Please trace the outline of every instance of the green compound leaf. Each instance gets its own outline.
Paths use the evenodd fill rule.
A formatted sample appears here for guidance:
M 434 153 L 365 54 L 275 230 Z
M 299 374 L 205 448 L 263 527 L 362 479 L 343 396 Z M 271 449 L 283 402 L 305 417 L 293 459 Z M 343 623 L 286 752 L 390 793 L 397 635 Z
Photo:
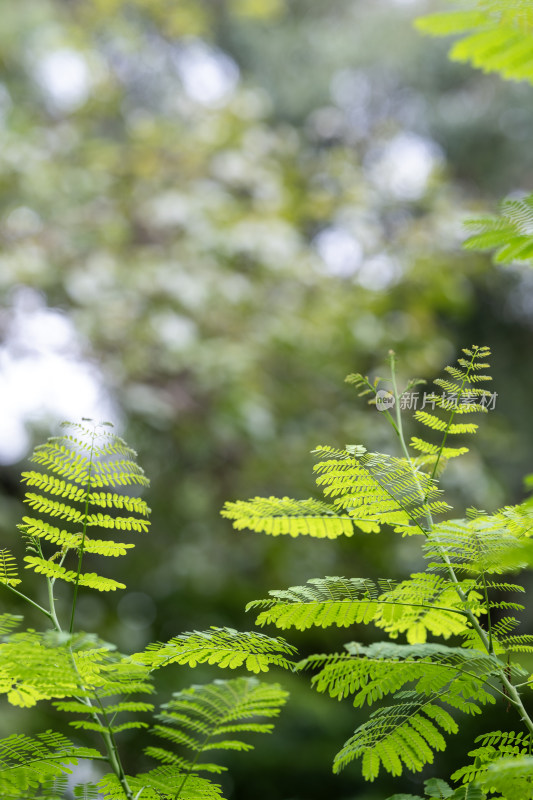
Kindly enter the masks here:
M 48 581 L 63 580 L 76 586 L 83 586 L 102 591 L 112 591 L 125 588 L 123 583 L 94 573 L 81 571 L 82 560 L 85 553 L 109 557 L 124 555 L 134 544 L 88 535 L 99 530 L 139 533 L 148 531 L 148 515 L 150 510 L 145 501 L 126 491 L 113 491 L 114 487 L 128 488 L 149 485 L 142 469 L 135 463 L 135 453 L 124 442 L 101 425 L 88 426 L 65 423 L 65 427 L 73 428 L 77 434 L 50 438 L 46 443 L 36 448 L 30 459 L 44 471 L 33 470 L 23 473 L 23 479 L 29 487 L 24 500 L 33 512 L 33 516 L 25 516 L 19 526 L 27 544 L 26 567 L 46 577 Z M 3 574 L 0 558 L 0 583 Z
M 400 775 L 405 768 L 419 772 L 425 764 L 433 762 L 434 752 L 445 749 L 444 733 L 457 733 L 458 724 L 444 705 L 467 714 L 480 714 L 482 705 L 495 702 L 487 682 L 500 674 L 502 662 L 484 652 L 433 644 L 399 645 L 385 642 L 366 646 L 355 643 L 346 645 L 347 653 L 311 656 L 299 663 L 298 668 L 321 668 L 311 681 L 318 692 L 325 692 L 338 700 L 351 695 L 355 707 L 372 704 L 392 693 L 396 704 L 375 710 L 345 743 L 334 760 L 334 771 L 338 772 L 355 758 L 361 758 L 364 778 L 373 782 L 382 767 L 393 775 Z M 404 688 L 414 684 L 415 688 Z
M 533 194 L 520 199 L 509 199 L 502 202 L 499 215 L 468 220 L 465 224 L 466 228 L 470 235 L 464 244 L 465 248 L 471 250 L 495 250 L 494 262 L 508 264 L 515 262 L 529 263 L 533 257 Z
M 272 536 L 287 535 L 294 537 L 305 535 L 317 538 L 336 538 L 342 535 L 353 536 L 353 522 L 348 514 L 339 514 L 335 507 L 315 499 L 293 500 L 287 497 L 281 498 L 261 498 L 257 497 L 251 500 L 226 503 L 221 513 L 223 517 L 230 519 L 236 530 L 248 529 L 254 532 L 265 533 Z
M 143 664 L 154 669 L 173 663 L 184 664 L 194 667 L 198 664 L 206 663 L 232 669 L 243 666 L 249 671 L 255 673 L 265 672 L 273 665 L 292 670 L 293 662 L 287 660 L 286 656 L 295 653 L 295 648 L 280 638 L 273 639 L 261 633 L 249 632 L 239 632 L 233 629 L 213 627 L 206 631 L 185 633 L 175 637 L 166 643 L 157 643 L 149 645 L 144 652 L 134 654 L 131 658 L 136 663 Z
M 164 800 L 178 796 L 180 800 L 222 800 L 221 787 L 212 783 L 206 779 L 195 775 L 189 775 L 175 766 L 165 765 L 134 776 L 126 776 L 129 785 L 136 796 L 143 800 Z M 104 793 L 105 800 L 127 800 L 127 797 L 118 779 L 115 774 L 107 774 L 96 784 L 100 791 Z
M 32 737 L 22 734 L 15 734 L 0 740 L 0 796 L 6 800 L 19 800 L 25 796 L 35 796 L 41 786 L 71 771 L 70 765 L 76 764 L 78 758 L 100 758 L 100 753 L 93 748 L 79 747 L 73 744 L 68 738 L 57 732 L 48 731 Z
M 454 584 L 438 575 L 429 573 L 414 573 L 411 578 L 398 584 L 392 581 L 381 580 L 376 583 L 368 579 L 332 577 L 310 579 L 306 585 L 287 589 L 269 591 L 270 597 L 248 603 L 247 610 L 262 609 L 256 620 L 257 625 L 273 624 L 282 629 L 294 628 L 304 630 L 313 626 L 320 627 L 336 626 L 343 627 L 372 622 L 395 638 L 401 633 L 406 633 L 409 643 L 426 642 L 427 632 L 446 638 L 464 632 L 468 624 Z M 482 596 L 474 591 L 474 581 L 463 581 L 459 584 L 475 608 Z
M 16 561 L 13 555 L 6 549 L 2 549 L 0 552 L 0 584 L 4 584 L 8 586 L 16 586 L 21 582 L 18 576 Z
M 162 707 L 162 712 L 158 717 L 160 723 L 153 728 L 153 732 L 180 749 L 190 750 L 189 760 L 165 748 L 148 747 L 144 752 L 165 763 L 177 765 L 194 773 L 201 770 L 215 773 L 227 769 L 217 764 L 202 762 L 199 758 L 202 754 L 226 750 L 248 750 L 254 747 L 241 739 L 241 734 L 258 733 L 271 733 L 273 724 L 259 722 L 260 718 L 277 717 L 289 694 L 278 684 L 260 683 L 257 679 L 248 677 L 228 680 L 217 680 L 207 685 L 195 685 L 185 690 L 173 694 L 172 699 Z
M 466 11 L 454 11 L 436 14 L 418 19 L 416 25 L 421 31 L 436 36 L 458 35 L 462 37 L 452 47 L 449 55 L 452 60 L 466 62 L 486 72 L 498 72 L 505 79 L 533 82 L 533 10 L 530 0 L 478 0 L 474 9 Z

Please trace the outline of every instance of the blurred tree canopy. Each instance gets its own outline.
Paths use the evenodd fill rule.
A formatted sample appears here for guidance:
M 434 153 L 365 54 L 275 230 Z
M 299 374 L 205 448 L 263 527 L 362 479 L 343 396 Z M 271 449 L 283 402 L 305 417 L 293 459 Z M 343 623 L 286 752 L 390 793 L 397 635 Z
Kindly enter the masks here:
M 482 256 L 461 252 L 461 219 L 532 182 L 530 87 L 507 84 L 446 60 L 446 44 L 424 39 L 412 29 L 412 17 L 443 6 L 431 1 L 339 0 L 333 5 L 299 0 L 19 0 L 3 5 L 0 32 L 0 430 L 4 439 L 0 531 L 12 548 L 19 514 L 18 472 L 28 446 L 22 425 L 35 437 L 54 429 L 61 417 L 102 410 L 125 432 L 152 481 L 153 532 L 129 559 L 129 594 L 109 608 L 87 595 L 79 608 L 88 629 L 102 619 L 125 650 L 187 629 L 213 624 L 250 625 L 242 610 L 247 601 L 315 574 L 405 572 L 393 538 L 338 542 L 275 541 L 233 533 L 218 514 L 224 500 L 273 493 L 308 495 L 314 491 L 308 451 L 318 444 L 356 442 L 386 448 L 377 412 L 366 409 L 342 380 L 349 371 L 378 371 L 390 346 L 397 350 L 404 374 L 432 379 L 461 346 L 476 341 L 494 348 L 498 407 L 487 424 L 481 451 L 449 478 L 458 503 L 500 504 L 519 495 L 533 424 L 518 432 L 512 424 L 530 388 L 532 282 L 519 268 L 498 269 Z M 329 777 L 330 754 L 342 734 L 328 735 L 334 726 L 353 729 L 350 712 L 313 696 L 294 681 L 294 715 L 280 725 L 286 746 L 274 743 L 241 769 L 232 798 L 379 798 L 381 789 L 362 789 L 357 773 Z

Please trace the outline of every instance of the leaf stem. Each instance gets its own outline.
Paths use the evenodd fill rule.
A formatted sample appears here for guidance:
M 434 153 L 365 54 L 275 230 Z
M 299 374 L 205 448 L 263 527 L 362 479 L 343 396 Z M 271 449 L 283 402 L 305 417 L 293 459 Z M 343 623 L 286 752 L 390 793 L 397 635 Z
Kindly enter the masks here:
M 489 640 L 489 644 L 490 652 L 494 653 L 493 643 L 492 638 L 492 629 L 490 607 L 488 595 L 488 589 L 485 574 L 483 571 L 482 576 L 484 593 L 485 599 L 487 619 Z
M 200 756 L 208 743 L 210 739 L 214 735 L 212 730 L 207 733 L 200 745 L 198 750 L 192 762 L 190 762 L 187 770 L 181 783 L 172 799 L 173 800 L 179 800 L 180 795 L 187 781 L 191 775 Z
M 57 631 L 61 633 L 62 629 L 57 616 L 55 608 L 55 599 L 53 593 L 54 581 L 47 577 L 47 582 L 48 594 L 50 609 L 50 617 Z
M 121 785 L 126 796 L 127 800 L 135 800 L 132 789 L 129 785 L 121 760 L 117 745 L 105 713 L 105 710 L 96 691 L 93 689 L 93 694 L 100 707 L 104 725 L 109 729 L 107 730 L 100 730 L 99 733 L 103 740 L 107 755 L 107 760 Z M 102 727 L 102 722 L 98 712 L 92 702 L 90 697 L 83 695 L 84 696 L 76 698 L 90 709 L 89 713 L 95 723 Z M 72 663 L 79 680 L 79 685 L 83 693 L 87 691 L 84 685 L 74 657 L 71 644 L 69 650 Z
M 16 595 L 31 605 L 47 617 L 50 621 L 54 622 L 53 615 L 43 607 L 34 601 L 26 595 L 8 584 L 4 583 L 3 585 Z
M 89 498 L 91 487 L 91 482 L 93 466 L 94 452 L 96 433 L 94 428 L 91 435 L 91 443 L 88 472 L 83 523 L 82 539 L 79 548 L 78 564 L 73 596 L 71 617 L 70 621 L 69 632 L 73 633 L 76 606 L 84 549 L 87 527 L 89 504 Z

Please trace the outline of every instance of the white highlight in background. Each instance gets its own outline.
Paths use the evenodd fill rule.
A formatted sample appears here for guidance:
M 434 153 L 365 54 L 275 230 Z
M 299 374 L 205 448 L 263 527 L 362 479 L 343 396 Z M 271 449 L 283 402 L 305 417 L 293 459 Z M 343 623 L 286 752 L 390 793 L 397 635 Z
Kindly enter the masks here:
M 116 422 L 118 413 L 104 387 L 98 369 L 85 360 L 80 339 L 71 321 L 60 311 L 46 307 L 42 298 L 36 291 L 22 287 L 14 293 L 14 302 L 9 315 L 3 344 L 0 348 L 0 463 L 7 464 L 16 462 L 25 456 L 30 446 L 30 439 L 26 427 L 28 423 L 49 424 L 55 428 L 62 420 L 77 421 L 82 417 Z

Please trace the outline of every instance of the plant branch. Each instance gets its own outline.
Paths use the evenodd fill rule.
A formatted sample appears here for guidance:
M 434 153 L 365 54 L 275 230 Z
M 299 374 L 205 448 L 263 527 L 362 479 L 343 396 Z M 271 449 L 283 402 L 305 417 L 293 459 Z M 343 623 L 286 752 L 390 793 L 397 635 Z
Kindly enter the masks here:
M 50 621 L 54 622 L 54 618 L 50 612 L 23 593 L 16 589 L 12 586 L 6 583 L 2 584 L 13 593 L 31 605 L 47 617 Z
M 107 727 L 107 731 L 101 729 L 99 733 L 103 740 L 107 755 L 107 760 L 120 783 L 128 800 L 135 800 L 132 789 L 129 785 L 121 760 L 117 744 L 106 716 L 104 708 L 96 691 L 93 690 L 93 694 L 100 708 L 100 712 L 103 718 L 103 723 L 100 718 L 99 713 L 95 708 L 90 697 L 84 696 L 75 698 L 90 709 L 89 713 L 94 722 L 98 725 Z M 86 691 L 73 654 L 71 645 L 69 650 L 73 667 L 78 677 L 81 690 Z
M 446 552 L 437 544 L 437 550 L 446 568 L 447 572 L 462 603 L 468 620 L 488 654 L 493 655 L 492 630 L 489 634 L 482 628 L 471 608 L 467 597 L 463 591 L 452 564 Z M 498 678 L 505 688 L 509 702 L 514 706 L 527 729 L 529 733 L 533 736 L 533 721 L 527 711 L 516 688 L 509 679 L 503 665 L 499 670 Z M 423 491 L 418 473 L 413 464 L 408 452 L 404 436 L 399 405 L 396 401 L 397 420 L 394 427 L 399 437 L 402 449 L 423 495 Z M 394 354 L 391 350 L 390 358 L 391 370 L 395 398 L 398 402 L 398 396 L 394 367 L 395 361 Z M 442 453 L 455 411 L 451 413 L 439 452 L 439 458 Z M 427 507 L 426 512 L 428 524 L 428 530 L 424 532 L 427 537 L 434 525 L 431 511 Z M 473 354 L 467 373 L 471 370 L 474 358 Z M 433 480 L 437 464 L 436 463 L 431 476 Z M 461 392 L 464 387 L 466 376 L 461 387 Z
M 91 482 L 93 465 L 94 451 L 94 444 L 96 436 L 96 431 L 93 428 L 92 435 L 89 462 L 84 514 L 82 536 L 81 542 L 79 546 L 79 555 L 73 596 L 71 617 L 70 621 L 69 632 L 73 633 L 76 606 L 84 549 L 87 527 L 89 504 L 89 498 L 91 487 Z

